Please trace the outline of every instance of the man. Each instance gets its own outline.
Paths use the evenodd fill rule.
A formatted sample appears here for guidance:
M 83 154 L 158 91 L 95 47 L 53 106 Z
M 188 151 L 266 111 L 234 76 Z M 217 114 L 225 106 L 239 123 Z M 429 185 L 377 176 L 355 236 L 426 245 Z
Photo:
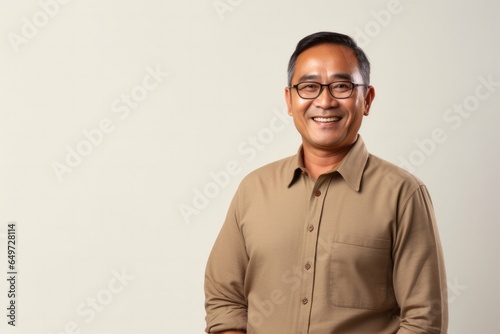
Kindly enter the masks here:
M 431 201 L 423 182 L 401 169 L 368 153 L 358 132 L 363 116 L 368 116 L 375 92 L 369 81 L 370 65 L 364 53 L 350 37 L 337 33 L 321 32 L 306 37 L 299 42 L 289 62 L 288 85 L 284 90 L 287 107 L 302 138 L 302 144 L 297 155 L 276 162 L 254 171 L 243 180 L 233 199 L 225 221 L 208 260 L 205 279 L 207 332 L 230 334 L 240 333 L 263 334 L 441 334 L 447 332 L 447 305 L 445 269 Z

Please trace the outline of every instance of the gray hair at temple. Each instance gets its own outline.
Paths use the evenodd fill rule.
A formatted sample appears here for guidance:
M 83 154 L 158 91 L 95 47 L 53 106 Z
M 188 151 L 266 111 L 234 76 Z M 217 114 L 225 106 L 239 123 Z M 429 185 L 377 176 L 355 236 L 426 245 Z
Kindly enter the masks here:
M 361 75 L 365 84 L 370 84 L 370 64 L 368 58 L 364 52 L 351 37 L 343 34 L 332 32 L 319 32 L 307 36 L 300 40 L 296 47 L 296 48 L 289 61 L 288 68 L 288 86 L 291 86 L 292 82 L 292 78 L 295 70 L 295 64 L 299 55 L 306 50 L 317 45 L 324 44 L 334 44 L 346 46 L 353 51 L 358 61 L 358 64 Z

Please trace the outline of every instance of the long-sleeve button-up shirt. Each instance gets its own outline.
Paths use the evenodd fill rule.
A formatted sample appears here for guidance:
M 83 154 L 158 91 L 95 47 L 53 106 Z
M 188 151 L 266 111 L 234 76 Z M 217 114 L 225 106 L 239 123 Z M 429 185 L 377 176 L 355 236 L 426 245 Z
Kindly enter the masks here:
M 263 167 L 249 174 L 241 183 L 232 201 L 226 218 L 208 260 L 205 279 L 207 333 L 211 333 L 231 329 L 241 329 L 250 334 L 443 334 L 447 332 L 447 293 L 444 262 L 431 200 L 425 187 L 420 180 L 403 170 L 367 152 L 363 140 L 359 136 L 357 141 L 337 168 L 313 180 L 304 168 L 302 150 L 293 156 Z

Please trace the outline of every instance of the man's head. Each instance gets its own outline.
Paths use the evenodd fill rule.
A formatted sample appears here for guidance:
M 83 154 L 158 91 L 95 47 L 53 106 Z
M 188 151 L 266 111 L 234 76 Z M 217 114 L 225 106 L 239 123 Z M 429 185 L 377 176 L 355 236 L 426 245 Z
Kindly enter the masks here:
M 331 154 L 344 151 L 356 141 L 363 116 L 367 116 L 373 99 L 375 95 L 374 88 L 369 85 L 369 63 L 363 51 L 357 47 L 355 43 L 350 37 L 340 34 L 323 32 L 311 35 L 301 40 L 290 60 L 289 71 L 289 86 L 285 88 L 285 97 L 289 114 L 293 117 L 295 125 L 301 136 L 304 149 Z
M 366 55 L 362 49 L 358 47 L 355 41 L 350 37 L 343 34 L 332 32 L 319 32 L 307 36 L 299 41 L 293 54 L 291 55 L 288 66 L 288 85 L 290 86 L 292 82 L 292 78 L 295 71 L 296 60 L 301 53 L 310 48 L 320 44 L 330 44 L 343 45 L 351 49 L 354 53 L 358 63 L 359 69 L 363 79 L 363 83 L 369 85 L 370 83 L 370 64 Z

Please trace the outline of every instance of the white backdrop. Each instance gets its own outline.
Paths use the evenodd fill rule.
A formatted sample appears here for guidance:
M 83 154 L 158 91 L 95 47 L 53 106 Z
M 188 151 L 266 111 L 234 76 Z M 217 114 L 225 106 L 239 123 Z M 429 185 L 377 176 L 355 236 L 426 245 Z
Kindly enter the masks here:
M 290 118 L 285 115 L 283 95 L 287 61 L 299 39 L 320 30 L 338 31 L 354 36 L 372 61 L 372 82 L 378 94 L 361 130 L 369 151 L 412 171 L 427 184 L 433 198 L 446 259 L 450 304 L 450 334 L 499 333 L 498 308 L 500 274 L 498 233 L 499 167 L 500 76 L 498 30 L 499 3 L 493 0 L 469 1 L 392 0 L 362 1 L 267 1 L 219 0 L 169 1 L 24 0 L 0 4 L 0 33 L 2 37 L 0 71 L 0 276 L 9 278 L 7 264 L 8 223 L 16 222 L 16 328 L 8 325 L 9 281 L 0 279 L 0 333 L 203 333 L 204 324 L 203 272 L 207 257 L 225 215 L 230 200 L 241 178 L 256 167 L 295 153 L 300 141 Z

